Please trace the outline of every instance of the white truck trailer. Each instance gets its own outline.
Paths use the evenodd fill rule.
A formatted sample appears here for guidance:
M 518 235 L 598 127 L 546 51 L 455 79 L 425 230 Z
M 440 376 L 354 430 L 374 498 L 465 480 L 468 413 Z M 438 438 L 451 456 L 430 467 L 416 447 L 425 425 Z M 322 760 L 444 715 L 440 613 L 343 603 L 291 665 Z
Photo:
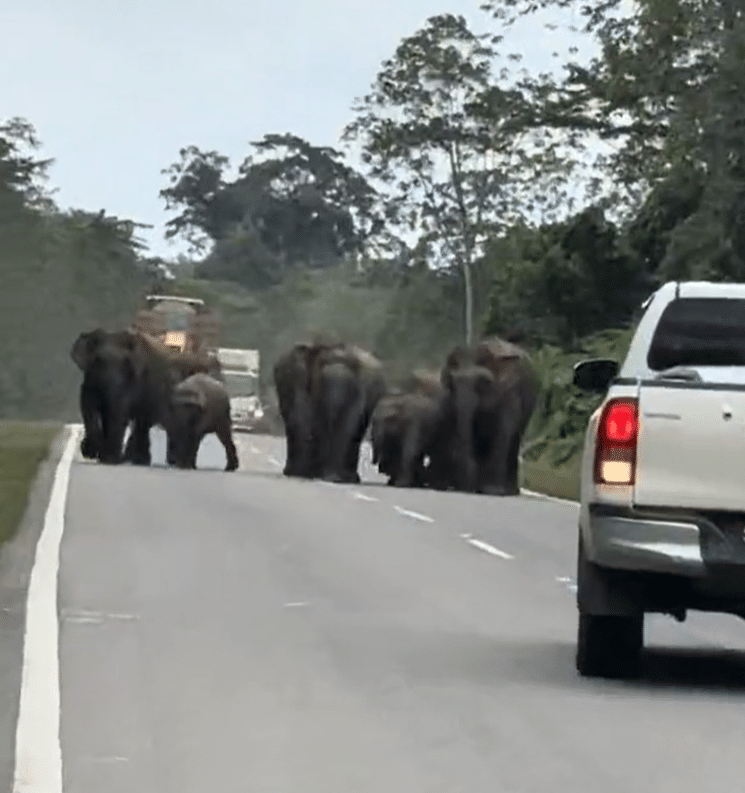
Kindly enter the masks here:
M 217 356 L 222 369 L 222 373 L 230 395 L 231 413 L 234 430 L 251 430 L 255 424 L 263 415 L 263 409 L 260 403 L 259 394 L 259 366 L 260 360 L 259 351 L 254 349 L 224 348 L 217 348 Z

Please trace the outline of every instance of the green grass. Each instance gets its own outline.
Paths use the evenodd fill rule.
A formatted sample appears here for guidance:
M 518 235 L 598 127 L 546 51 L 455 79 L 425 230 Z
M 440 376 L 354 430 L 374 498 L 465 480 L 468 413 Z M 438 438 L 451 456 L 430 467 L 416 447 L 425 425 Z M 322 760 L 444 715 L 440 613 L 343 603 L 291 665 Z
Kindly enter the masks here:
M 48 455 L 50 445 L 62 427 L 58 424 L 37 422 L 4 421 L 0 423 L 0 543 L 10 539 L 17 530 L 26 508 L 30 489 L 39 466 Z
M 575 455 L 564 465 L 556 467 L 547 461 L 544 456 L 536 460 L 523 460 L 521 467 L 521 486 L 530 490 L 552 496 L 576 501 L 579 500 L 579 485 L 581 461 L 581 455 Z

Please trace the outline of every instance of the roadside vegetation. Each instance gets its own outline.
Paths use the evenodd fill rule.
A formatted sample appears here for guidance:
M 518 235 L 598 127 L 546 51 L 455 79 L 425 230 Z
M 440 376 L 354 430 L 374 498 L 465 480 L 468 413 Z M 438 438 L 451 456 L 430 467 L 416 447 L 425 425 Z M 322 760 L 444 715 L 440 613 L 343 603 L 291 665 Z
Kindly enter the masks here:
M 0 418 L 76 420 L 78 374 L 68 357 L 70 342 L 83 327 L 127 323 L 143 290 L 159 288 L 206 298 L 222 316 L 224 346 L 256 347 L 261 351 L 264 398 L 271 403 L 270 370 L 277 353 L 308 329 L 332 329 L 370 349 L 386 362 L 393 377 L 413 367 L 438 368 L 449 348 L 477 336 L 522 331 L 542 384 L 542 398 L 525 442 L 524 486 L 574 499 L 583 432 L 599 398 L 581 394 L 571 384 L 572 364 L 592 354 L 622 359 L 641 303 L 659 284 L 672 279 L 745 280 L 745 166 L 745 60 L 745 14 L 728 0 L 639 0 L 629 9 L 618 0 L 587 5 L 580 15 L 583 35 L 596 45 L 592 59 L 561 49 L 567 30 L 554 29 L 558 71 L 537 75 L 520 68 L 520 53 L 503 52 L 501 37 L 515 18 L 567 8 L 567 0 L 487 0 L 478 33 L 453 14 L 438 15 L 403 40 L 356 99 L 350 96 L 350 122 L 339 141 L 309 142 L 294 134 L 270 132 L 247 146 L 244 162 L 232 163 L 220 153 L 185 144 L 164 173 L 163 199 L 171 215 L 166 236 L 188 241 L 190 254 L 170 263 L 149 256 L 137 235 L 138 224 L 97 212 L 58 209 L 45 187 L 46 167 L 30 122 L 12 118 L 0 127 L 0 321 L 4 340 L 0 373 Z
M 25 511 L 31 487 L 39 467 L 48 455 L 51 444 L 63 425 L 52 422 L 2 422 L 0 424 L 0 544 L 11 538 L 17 529 Z

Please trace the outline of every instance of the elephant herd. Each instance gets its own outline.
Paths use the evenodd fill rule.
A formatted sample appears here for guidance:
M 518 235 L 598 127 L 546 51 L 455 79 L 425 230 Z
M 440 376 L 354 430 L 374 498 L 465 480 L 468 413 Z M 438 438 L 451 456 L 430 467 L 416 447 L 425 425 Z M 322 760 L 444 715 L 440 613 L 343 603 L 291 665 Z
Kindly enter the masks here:
M 514 343 L 495 337 L 452 349 L 439 372 L 416 371 L 399 388 L 388 383 L 382 362 L 365 350 L 340 340 L 318 335 L 295 344 L 275 361 L 273 376 L 286 438 L 285 475 L 344 483 L 357 483 L 361 442 L 369 432 L 375 464 L 393 486 L 449 489 L 495 495 L 519 494 L 518 465 L 520 442 L 537 403 L 538 385 L 527 353 Z M 195 468 L 199 446 L 205 434 L 216 433 L 226 452 L 226 471 L 237 470 L 239 461 L 232 433 L 229 397 L 218 360 L 210 355 L 173 351 L 147 335 L 132 329 L 110 331 L 99 329 L 79 334 L 70 355 L 83 374 L 79 401 L 85 429 L 81 450 L 84 457 L 106 463 L 151 464 L 150 429 L 160 425 L 167 433 L 167 464 L 182 468 Z
M 146 466 L 151 463 L 150 431 L 153 426 L 161 426 L 167 432 L 167 463 L 180 468 L 196 468 L 196 458 L 201 441 L 206 434 L 215 433 L 225 448 L 228 472 L 237 469 L 239 462 L 232 434 L 229 396 L 223 381 L 219 362 L 212 356 L 172 351 L 149 336 L 134 330 L 107 331 L 100 328 L 79 334 L 71 350 L 71 357 L 84 374 L 80 390 L 80 406 L 85 430 L 80 449 L 84 457 L 109 464 L 125 462 Z M 131 430 L 125 446 L 124 439 L 128 426 Z
M 439 373 L 415 372 L 401 388 L 387 385 L 382 363 L 366 351 L 349 344 L 320 336 L 299 342 L 277 360 L 274 367 L 274 379 L 288 447 L 284 475 L 352 483 L 359 483 L 358 465 L 361 442 L 369 430 L 374 461 L 392 486 L 449 489 L 495 495 L 519 494 L 518 465 L 520 443 L 538 400 L 538 384 L 527 353 L 514 343 L 493 337 L 450 351 Z

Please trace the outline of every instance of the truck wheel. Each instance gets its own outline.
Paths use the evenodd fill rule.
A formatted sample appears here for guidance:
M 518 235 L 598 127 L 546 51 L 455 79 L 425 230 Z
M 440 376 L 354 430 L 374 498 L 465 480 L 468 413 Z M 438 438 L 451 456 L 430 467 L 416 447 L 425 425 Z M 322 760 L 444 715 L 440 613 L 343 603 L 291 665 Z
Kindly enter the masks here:
M 576 661 L 577 670 L 581 676 L 626 679 L 638 676 L 640 669 L 640 658 L 643 645 L 643 615 L 632 617 L 622 617 L 603 615 L 593 615 L 580 611 L 579 616 Z

